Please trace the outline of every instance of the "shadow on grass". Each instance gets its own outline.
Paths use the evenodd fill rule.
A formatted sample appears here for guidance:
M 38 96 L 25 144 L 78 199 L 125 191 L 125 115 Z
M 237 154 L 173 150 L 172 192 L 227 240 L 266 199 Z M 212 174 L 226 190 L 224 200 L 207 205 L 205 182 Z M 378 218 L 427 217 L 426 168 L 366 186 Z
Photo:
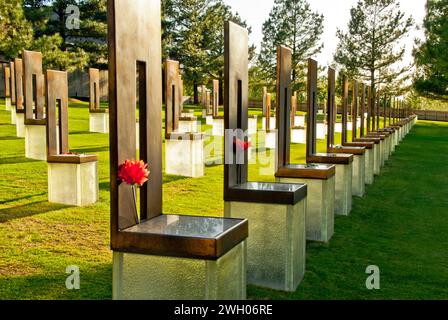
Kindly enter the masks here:
M 163 183 L 169 183 L 183 180 L 190 179 L 187 177 L 180 176 L 174 175 L 170 175 L 164 174 L 163 179 Z
M 17 197 L 7 200 L 2 200 L 1 199 L 0 204 L 5 204 L 22 200 L 30 199 L 34 197 L 41 196 L 45 195 L 46 193 L 47 192 L 43 192 L 41 193 L 35 194 L 17 198 Z
M 39 202 L 34 202 L 24 205 L 11 208 L 7 208 L 0 210 L 0 223 L 1 223 L 13 220 L 32 216 L 46 213 L 59 210 L 70 207 L 70 206 L 65 205 L 48 203 L 47 201 L 37 201 Z
M 99 189 L 105 191 L 110 191 L 110 182 L 103 182 L 99 183 Z
M 75 260 L 67 260 L 67 266 L 72 265 L 77 265 L 80 269 L 80 290 L 70 290 L 66 288 L 66 281 L 69 274 L 65 274 L 65 266 L 60 270 L 43 270 L 42 273 L 31 275 L 20 275 L 4 276 L 0 277 L 0 299 L 4 300 L 33 299 L 60 300 L 82 300 L 86 299 L 93 300 L 107 300 L 112 299 L 112 264 L 101 264 L 94 267 L 84 267 Z M 55 257 L 55 263 L 60 264 L 60 259 Z
M 17 164 L 24 163 L 41 162 L 38 160 L 30 159 L 23 157 L 4 157 L 0 158 L 0 164 Z
M 68 134 L 73 135 L 82 135 L 91 134 L 95 134 L 91 132 L 86 130 L 84 131 L 70 131 L 70 133 Z
M 0 137 L 0 141 L 13 140 L 23 140 L 23 138 L 20 138 L 16 136 L 2 136 L 4 137 Z

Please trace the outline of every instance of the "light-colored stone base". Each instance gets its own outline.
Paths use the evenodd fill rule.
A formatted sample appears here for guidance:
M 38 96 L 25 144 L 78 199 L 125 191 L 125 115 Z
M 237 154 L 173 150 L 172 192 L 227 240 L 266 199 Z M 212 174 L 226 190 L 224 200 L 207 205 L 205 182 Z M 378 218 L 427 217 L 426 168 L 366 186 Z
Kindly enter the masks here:
M 363 155 L 354 155 L 353 167 L 352 184 L 352 195 L 358 197 L 363 197 L 365 193 L 365 186 L 366 164 L 366 157 L 367 153 Z
M 199 132 L 198 129 L 198 122 L 195 120 L 185 121 L 187 120 L 179 120 L 179 132 L 191 133 L 195 133 Z
M 275 130 L 276 128 L 276 117 L 271 117 L 270 120 L 270 126 L 269 130 Z M 262 120 L 262 130 L 266 131 L 266 117 L 263 117 Z
M 17 120 L 16 109 L 14 106 L 12 109 L 11 107 L 11 124 L 14 125 L 15 125 Z
M 165 148 L 165 168 L 166 174 L 197 178 L 204 176 L 205 167 L 204 144 L 204 139 L 192 140 L 166 140 Z
M 5 110 L 7 111 L 11 111 L 11 98 L 5 98 Z
M 391 146 L 390 148 L 391 144 L 391 136 L 389 136 L 389 137 L 385 139 L 385 146 L 384 155 L 385 159 L 384 157 L 385 162 L 389 160 L 390 156 Z
M 207 113 L 206 109 L 202 109 L 202 118 L 206 118 L 206 113 Z
M 277 147 L 277 131 L 268 131 L 270 132 L 266 132 L 265 139 L 265 148 L 270 149 L 276 149 Z
M 137 254 L 113 252 L 113 300 L 119 300 L 246 300 L 246 242 L 242 242 L 216 261 Z
M 305 227 L 306 203 L 305 199 L 294 206 L 289 205 L 264 204 L 233 202 L 225 202 L 225 217 L 248 218 L 249 222 L 249 237 L 247 241 L 247 279 L 247 283 L 278 290 L 294 292 L 304 277 L 306 256 L 306 231 Z
M 248 121 L 248 133 L 249 135 L 253 135 L 257 134 L 258 128 L 258 122 L 257 118 L 249 118 Z
M 326 138 L 327 130 L 326 125 L 323 123 L 319 123 L 317 124 L 316 135 L 316 139 L 320 140 L 324 140 Z
M 224 119 L 213 119 L 213 124 L 212 135 L 214 136 L 218 136 L 223 137 L 224 135 Z
M 293 126 L 301 127 L 305 127 L 305 116 L 295 116 L 295 121 Z
M 213 116 L 211 115 L 207 115 L 205 116 L 206 120 L 206 125 L 213 125 Z
M 335 214 L 338 215 L 348 216 L 352 209 L 352 189 L 353 163 L 347 165 L 336 165 L 336 170 L 335 193 Z
M 368 185 L 372 185 L 374 182 L 374 168 L 375 150 L 377 146 L 375 144 L 372 149 L 366 149 L 365 160 L 365 183 Z
M 335 133 L 342 133 L 342 123 L 335 123 Z
M 46 127 L 45 125 L 25 125 L 25 157 L 31 159 L 37 160 L 46 161 L 47 158 Z
M 304 129 L 291 129 L 291 143 L 302 144 L 306 144 L 306 130 Z
M 16 116 L 16 129 L 17 137 L 21 138 L 25 138 L 25 126 L 24 122 L 25 114 L 23 113 L 17 113 Z
M 93 133 L 109 133 L 109 113 L 89 113 L 89 131 Z
M 374 175 L 380 175 L 381 167 L 381 146 L 382 142 L 378 143 L 380 144 L 375 144 L 374 149 Z
M 277 181 L 283 183 L 300 183 L 307 184 L 308 189 L 306 215 L 306 239 L 312 241 L 317 241 L 326 243 L 330 241 L 334 233 L 334 219 L 335 197 L 335 176 L 327 180 L 311 179 L 299 178 L 301 179 L 285 178 L 278 178 Z
M 94 161 L 80 164 L 64 163 L 48 163 L 48 194 L 49 202 L 75 206 L 84 206 L 96 203 L 98 199 L 99 190 L 97 161 Z

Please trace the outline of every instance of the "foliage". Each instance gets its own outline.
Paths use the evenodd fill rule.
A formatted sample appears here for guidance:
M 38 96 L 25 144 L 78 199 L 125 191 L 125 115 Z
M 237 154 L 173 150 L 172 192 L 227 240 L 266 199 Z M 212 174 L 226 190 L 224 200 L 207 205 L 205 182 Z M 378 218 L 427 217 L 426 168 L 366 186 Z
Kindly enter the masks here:
M 448 47 L 448 0 L 428 0 L 426 17 L 424 21 L 424 26 L 426 39 L 423 43 L 417 42 L 418 47 L 414 53 L 415 58 L 418 69 L 417 76 L 415 80 L 415 88 L 417 92 L 427 97 L 448 101 L 448 61 L 447 57 Z

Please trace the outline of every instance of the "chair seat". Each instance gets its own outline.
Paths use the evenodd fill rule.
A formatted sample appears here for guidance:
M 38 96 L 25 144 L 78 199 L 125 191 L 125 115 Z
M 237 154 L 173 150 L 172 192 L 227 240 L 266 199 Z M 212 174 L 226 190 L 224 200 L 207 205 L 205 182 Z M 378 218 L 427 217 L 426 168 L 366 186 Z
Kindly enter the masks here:
M 318 153 L 307 157 L 307 162 L 310 163 L 314 163 L 333 164 L 342 164 L 347 165 L 352 163 L 353 161 L 353 155 L 351 154 L 326 153 L 325 153 Z
M 278 178 L 295 178 L 312 179 L 327 180 L 336 175 L 335 169 L 337 168 L 333 165 L 321 164 L 309 164 L 305 165 L 299 164 L 290 164 L 285 166 L 278 169 L 275 175 Z
M 112 251 L 167 256 L 193 258 L 209 260 L 217 260 L 248 237 L 248 221 L 245 219 L 236 219 L 192 216 L 176 215 L 161 215 L 144 221 L 136 225 L 120 231 L 112 246 Z
M 294 205 L 298 203 L 307 196 L 307 186 L 303 184 L 275 183 L 257 182 L 248 182 L 243 184 L 233 186 L 228 189 L 224 196 L 225 201 L 258 203 L 271 204 L 277 204 Z

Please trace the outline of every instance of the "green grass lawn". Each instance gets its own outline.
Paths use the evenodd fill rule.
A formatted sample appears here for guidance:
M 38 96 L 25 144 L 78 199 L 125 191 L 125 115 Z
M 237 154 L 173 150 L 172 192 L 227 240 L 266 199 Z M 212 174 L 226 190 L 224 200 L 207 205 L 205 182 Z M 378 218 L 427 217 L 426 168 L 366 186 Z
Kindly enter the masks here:
M 329 245 L 310 243 L 307 247 L 307 272 L 304 280 L 296 293 L 288 294 L 249 286 L 249 299 L 437 299 L 448 298 L 448 199 L 447 195 L 448 125 L 440 123 L 421 122 L 399 147 L 373 186 L 368 187 L 365 199 L 355 199 L 351 216 L 336 219 L 336 234 Z M 99 156 L 100 201 L 95 205 L 83 208 L 61 206 L 47 203 L 47 163 L 29 160 L 24 157 L 24 139 L 16 139 L 15 126 L 10 125 L 10 114 L 0 102 L 0 299 L 110 299 L 112 290 L 112 256 L 109 246 L 109 170 L 108 135 L 88 133 L 88 104 L 78 102 L 71 104 L 69 112 L 70 150 L 81 153 L 93 153 Z M 206 177 L 195 179 L 164 175 L 164 213 L 222 216 L 224 204 L 222 199 L 223 165 L 206 166 Z M 365 268 L 370 265 L 379 265 L 381 272 L 381 291 L 370 291 L 365 288 Z M 65 288 L 66 268 L 70 265 L 78 265 L 81 271 L 81 290 L 70 291 Z M 250 166 L 250 179 L 255 180 L 274 181 L 273 174 L 261 175 L 259 163 Z M 292 145 L 292 162 L 303 162 L 305 153 L 304 145 Z M 318 150 L 325 151 L 325 141 L 319 141 Z M 214 142 L 219 146 L 220 139 Z

